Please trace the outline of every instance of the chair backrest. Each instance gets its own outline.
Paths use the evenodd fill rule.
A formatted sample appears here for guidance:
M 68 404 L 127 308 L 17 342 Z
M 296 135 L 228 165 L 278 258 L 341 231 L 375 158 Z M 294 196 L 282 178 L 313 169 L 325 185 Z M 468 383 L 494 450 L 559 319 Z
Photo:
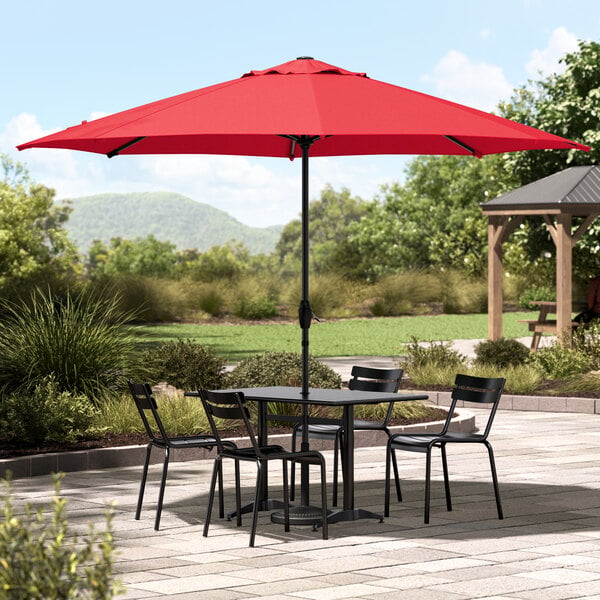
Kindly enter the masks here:
M 167 433 L 159 416 L 157 403 L 153 395 L 150 385 L 147 383 L 136 383 L 129 379 L 128 385 L 137 408 L 147 433 L 151 440 L 163 444 L 168 444 L 169 441 Z M 151 414 L 152 419 L 148 418 Z
M 455 408 L 458 401 L 471 402 L 483 404 L 491 404 L 489 415 L 482 435 L 484 439 L 488 436 L 497 410 L 506 380 L 503 378 L 484 378 L 461 374 L 457 374 L 455 380 L 455 386 L 452 392 L 452 402 L 447 420 L 444 428 L 444 432 L 446 431 Z
M 390 393 L 397 393 L 403 373 L 403 369 L 399 368 L 393 369 L 383 369 L 359 366 L 355 365 L 352 369 L 351 374 L 352 376 L 348 383 L 348 389 L 364 391 Z M 389 403 L 387 413 L 383 423 L 386 427 L 392 415 L 394 403 Z
M 262 456 L 250 419 L 250 413 L 247 406 L 245 397 L 242 392 L 235 391 L 231 392 L 219 391 L 211 391 L 200 388 L 199 392 L 202 403 L 214 437 L 216 439 L 219 452 L 223 452 L 224 447 L 216 419 L 227 421 L 238 421 L 243 423 L 254 450 L 258 457 Z

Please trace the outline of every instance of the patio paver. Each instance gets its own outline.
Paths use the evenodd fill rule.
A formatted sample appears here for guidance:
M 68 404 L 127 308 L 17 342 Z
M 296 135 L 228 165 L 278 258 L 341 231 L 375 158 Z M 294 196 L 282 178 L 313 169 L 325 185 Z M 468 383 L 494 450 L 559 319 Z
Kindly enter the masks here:
M 114 525 L 118 557 L 115 569 L 127 588 L 126 598 L 237 600 L 241 598 L 334 600 L 349 598 L 375 600 L 399 597 L 429 599 L 600 598 L 600 416 L 581 413 L 543 413 L 500 409 L 491 438 L 496 454 L 505 519 L 497 520 L 486 453 L 451 448 L 448 458 L 455 511 L 445 511 L 440 461 L 434 458 L 431 525 L 422 524 L 424 457 L 398 453 L 405 502 L 392 504 L 391 515 L 382 524 L 368 520 L 331 525 L 327 542 L 309 528 L 293 527 L 288 535 L 261 513 L 255 549 L 248 548 L 248 516 L 241 529 L 214 516 L 208 539 L 201 536 L 212 460 L 173 463 L 167 485 L 161 532 L 152 529 L 160 467 L 152 465 L 141 520 L 133 520 L 141 468 L 128 467 L 69 473 L 63 481 L 63 496 L 67 498 L 70 523 L 82 534 L 91 520 L 102 529 L 104 502 L 117 501 Z M 357 504 L 372 511 L 383 511 L 384 447 L 358 448 L 356 455 Z M 25 501 L 47 504 L 52 488 L 48 475 L 15 480 L 16 507 Z M 276 493 L 280 488 L 279 469 L 274 469 L 270 481 Z M 227 488 L 226 506 L 233 506 L 232 490 Z M 250 485 L 254 474 L 249 470 L 242 473 Z M 325 452 L 330 467 L 333 453 Z

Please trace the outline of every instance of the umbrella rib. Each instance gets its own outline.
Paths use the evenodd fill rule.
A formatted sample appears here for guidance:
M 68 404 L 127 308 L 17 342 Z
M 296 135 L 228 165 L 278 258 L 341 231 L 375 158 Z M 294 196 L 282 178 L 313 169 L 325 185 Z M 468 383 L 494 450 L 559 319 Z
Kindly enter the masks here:
M 107 157 L 110 158 L 120 154 L 120 152 L 133 145 L 145 139 L 146 136 L 141 136 L 131 140 L 111 151 L 107 153 Z
M 448 135 L 444 135 L 445 138 L 467 151 L 471 154 L 475 156 L 479 154 L 476 150 L 464 143 L 459 140 L 453 136 Z

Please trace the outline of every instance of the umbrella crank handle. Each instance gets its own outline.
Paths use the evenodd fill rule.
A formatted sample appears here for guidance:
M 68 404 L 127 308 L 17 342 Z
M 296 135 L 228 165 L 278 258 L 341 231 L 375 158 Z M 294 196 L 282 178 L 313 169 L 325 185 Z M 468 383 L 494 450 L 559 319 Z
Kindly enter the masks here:
M 301 329 L 309 329 L 313 318 L 318 322 L 321 322 L 321 319 L 314 314 L 310 305 L 310 301 L 301 301 L 298 311 L 300 325 Z

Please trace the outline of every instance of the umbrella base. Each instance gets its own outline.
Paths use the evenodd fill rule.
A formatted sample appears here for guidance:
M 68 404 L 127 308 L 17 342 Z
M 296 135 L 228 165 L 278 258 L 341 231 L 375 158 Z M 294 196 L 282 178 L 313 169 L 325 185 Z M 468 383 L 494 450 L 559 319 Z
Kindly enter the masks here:
M 315 528 L 321 524 L 322 520 L 322 511 L 320 507 L 308 506 L 299 506 L 290 508 L 290 525 L 311 525 Z M 336 509 L 328 511 L 327 524 L 345 521 L 354 521 L 362 519 L 376 519 L 382 524 L 384 520 L 383 516 L 363 509 Z M 278 511 L 271 514 L 271 522 L 278 524 L 285 524 L 285 520 L 283 511 Z
M 322 510 L 320 507 L 310 506 L 298 506 L 296 507 L 291 507 L 289 511 L 289 519 L 290 525 L 310 525 L 314 527 L 322 522 Z M 271 516 L 271 522 L 278 524 L 285 524 L 284 511 L 273 512 Z

